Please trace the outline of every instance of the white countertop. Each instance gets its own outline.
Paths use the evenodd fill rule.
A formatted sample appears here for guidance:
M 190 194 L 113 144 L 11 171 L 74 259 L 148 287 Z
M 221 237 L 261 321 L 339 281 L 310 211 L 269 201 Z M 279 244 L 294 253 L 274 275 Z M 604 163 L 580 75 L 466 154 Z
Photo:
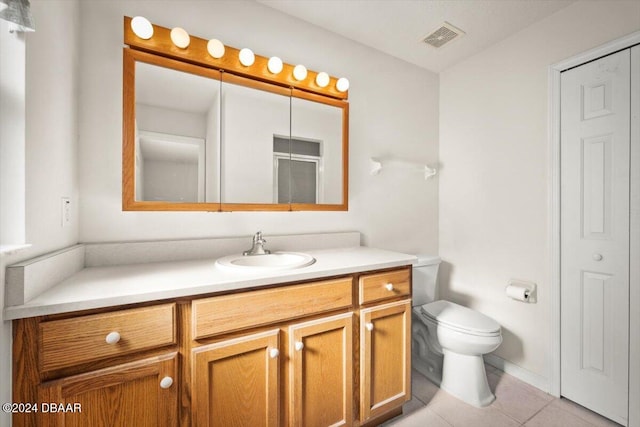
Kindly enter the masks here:
M 4 308 L 4 319 L 7 320 L 113 306 L 235 290 L 353 273 L 363 271 L 396 267 L 410 264 L 417 259 L 413 255 L 365 247 L 305 251 L 316 258 L 316 263 L 303 268 L 287 270 L 252 272 L 239 269 L 235 272 L 215 266 L 215 259 L 207 260 L 151 263 L 119 266 L 85 268 L 22 305 L 11 306 Z

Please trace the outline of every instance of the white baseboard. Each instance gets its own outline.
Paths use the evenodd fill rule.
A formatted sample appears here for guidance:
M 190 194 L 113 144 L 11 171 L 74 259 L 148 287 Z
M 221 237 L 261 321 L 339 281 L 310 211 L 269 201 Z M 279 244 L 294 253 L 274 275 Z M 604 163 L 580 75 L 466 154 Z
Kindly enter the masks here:
M 493 354 L 486 354 L 484 357 L 485 362 L 494 367 L 510 375 L 547 393 L 551 394 L 549 380 L 544 377 L 527 370 L 513 363 L 499 357 Z

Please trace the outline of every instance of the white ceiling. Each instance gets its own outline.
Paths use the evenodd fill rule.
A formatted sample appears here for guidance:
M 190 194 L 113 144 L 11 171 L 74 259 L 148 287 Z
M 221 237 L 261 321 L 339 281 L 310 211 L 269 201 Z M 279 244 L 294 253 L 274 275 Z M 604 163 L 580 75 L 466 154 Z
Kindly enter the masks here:
M 260 3 L 406 61 L 435 72 L 439 72 L 571 4 L 576 0 L 255 0 Z M 441 26 L 444 20 L 464 31 L 466 35 L 436 49 L 423 43 L 422 38 Z

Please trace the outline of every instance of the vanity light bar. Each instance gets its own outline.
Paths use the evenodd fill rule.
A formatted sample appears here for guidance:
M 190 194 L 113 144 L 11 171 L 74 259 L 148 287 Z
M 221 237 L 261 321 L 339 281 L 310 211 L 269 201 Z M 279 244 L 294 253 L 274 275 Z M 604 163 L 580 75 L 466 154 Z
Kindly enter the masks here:
M 171 29 L 151 24 L 146 18 L 138 16 L 132 18 L 124 16 L 124 43 L 132 48 L 212 68 L 220 69 L 235 74 L 323 95 L 343 100 L 348 99 L 349 81 L 345 78 L 330 77 L 326 72 L 316 72 L 309 70 L 302 64 L 292 65 L 284 63 L 277 57 L 269 58 L 254 54 L 249 48 L 238 49 L 225 45 L 218 39 L 207 40 L 189 35 L 187 31 L 178 27 Z

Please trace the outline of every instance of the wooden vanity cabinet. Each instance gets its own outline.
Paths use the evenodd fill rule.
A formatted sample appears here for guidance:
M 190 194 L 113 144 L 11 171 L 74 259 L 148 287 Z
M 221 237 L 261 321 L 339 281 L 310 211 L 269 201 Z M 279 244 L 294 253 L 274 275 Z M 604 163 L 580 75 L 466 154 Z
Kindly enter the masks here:
M 284 327 L 246 335 L 196 347 L 192 351 L 192 418 L 194 426 L 227 426 L 274 427 L 282 425 L 314 427 L 352 425 L 353 415 L 353 354 L 352 349 L 353 313 L 349 312 Z M 286 345 L 280 346 L 281 340 L 286 340 Z
M 14 426 L 255 426 L 275 427 L 374 426 L 401 412 L 402 404 L 410 398 L 410 322 L 411 268 L 405 267 L 327 279 L 117 310 L 29 318 L 14 321 L 13 402 L 54 403 L 69 408 L 78 403 L 82 412 L 14 414 Z
M 398 408 L 411 399 L 411 300 L 411 269 L 405 268 L 390 271 L 360 276 L 358 286 L 359 291 L 360 315 L 360 419 L 364 425 Z
M 391 303 L 361 310 L 360 315 L 360 358 L 361 362 L 360 379 L 361 389 L 360 408 L 361 418 L 363 422 L 383 414 L 401 405 L 411 399 L 410 354 L 411 328 L 410 324 L 411 316 L 411 300 L 403 300 L 398 302 Z
M 40 356 L 39 360 L 40 370 L 44 372 L 107 358 L 131 354 L 176 343 L 176 306 L 172 303 L 134 309 L 117 311 L 58 320 L 45 321 L 39 322 Z
M 339 278 L 302 284 L 201 299 L 192 302 L 193 314 L 194 347 L 192 351 L 192 418 L 195 426 L 306 426 L 351 425 L 353 418 L 353 276 Z
M 289 425 L 303 427 L 346 426 L 353 422 L 353 312 L 347 313 L 293 325 L 289 327 L 288 365 L 289 369 Z
M 198 347 L 192 351 L 192 421 L 195 426 L 225 427 L 230 426 L 254 426 L 277 427 L 279 423 L 280 385 L 280 334 L 278 329 L 274 329 Z
M 63 318 L 58 316 L 23 319 L 14 321 L 13 402 L 33 404 L 30 412 L 14 413 L 13 426 L 176 426 L 178 419 L 178 392 L 180 380 L 178 373 L 178 356 L 176 344 L 176 304 L 169 303 L 145 307 Z
M 145 359 L 100 370 L 63 378 L 43 383 L 38 388 L 38 401 L 43 403 L 39 409 L 38 426 L 122 426 L 165 427 L 176 426 L 178 421 L 177 378 L 177 353 L 170 353 L 156 358 Z

